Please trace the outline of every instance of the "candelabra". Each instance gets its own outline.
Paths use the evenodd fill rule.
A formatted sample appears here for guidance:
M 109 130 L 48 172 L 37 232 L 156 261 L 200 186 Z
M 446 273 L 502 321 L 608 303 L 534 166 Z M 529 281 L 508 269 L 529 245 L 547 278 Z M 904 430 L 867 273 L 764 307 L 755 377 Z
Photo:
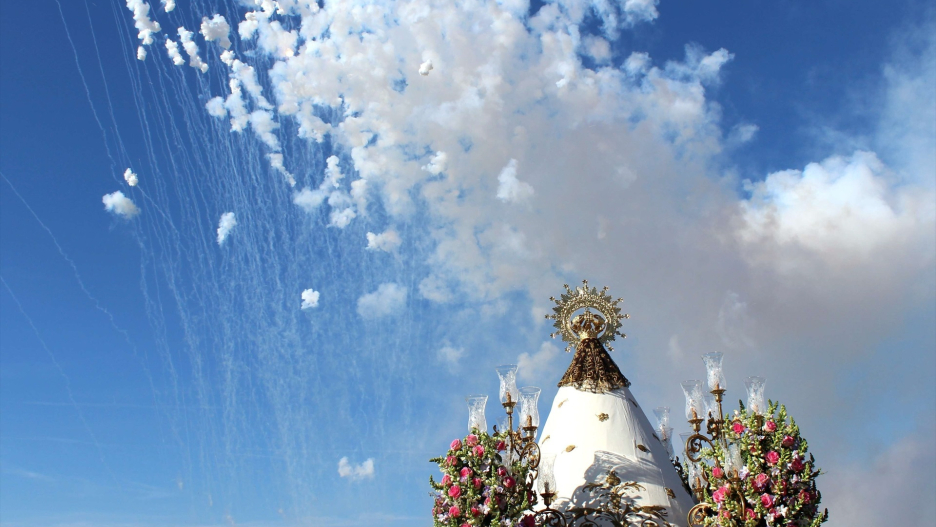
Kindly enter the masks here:
M 709 484 L 700 464 L 703 443 L 714 449 L 717 445 L 724 454 L 724 467 L 718 457 L 714 457 L 714 465 L 725 474 L 729 492 L 739 494 L 740 518 L 745 518 L 747 513 L 741 485 L 741 472 L 743 464 L 738 446 L 728 441 L 726 428 L 727 424 L 722 407 L 726 383 L 722 366 L 723 353 L 713 352 L 702 356 L 707 372 L 706 380 L 711 396 L 703 396 L 702 381 L 690 380 L 681 383 L 686 399 L 686 417 L 692 429 L 692 433 L 680 435 L 684 439 L 687 462 L 688 484 L 698 503 L 689 511 L 688 520 L 690 527 L 702 527 L 705 517 L 713 513 L 704 499 L 704 486 Z M 758 428 L 763 425 L 761 413 L 764 408 L 764 377 L 748 377 L 745 382 L 748 393 L 748 406 L 755 415 Z M 707 430 L 702 434 L 701 428 L 704 421 Z
M 522 497 L 524 492 L 529 497 L 531 507 L 535 502 L 534 484 L 540 462 L 540 450 L 535 440 L 540 421 L 538 406 L 538 400 L 541 392 L 540 388 L 531 386 L 517 388 L 516 381 L 517 365 L 503 365 L 496 368 L 500 381 L 499 398 L 507 416 L 500 431 L 506 434 L 504 455 L 508 467 L 516 460 L 528 466 L 527 481 L 519 482 L 511 491 L 514 498 Z M 487 426 L 484 411 L 487 400 L 487 395 L 469 395 L 466 399 L 469 409 L 469 429 L 486 430 Z M 514 428 L 514 415 L 516 409 L 520 416 L 520 425 Z M 495 434 L 500 433 L 496 424 L 494 430 Z

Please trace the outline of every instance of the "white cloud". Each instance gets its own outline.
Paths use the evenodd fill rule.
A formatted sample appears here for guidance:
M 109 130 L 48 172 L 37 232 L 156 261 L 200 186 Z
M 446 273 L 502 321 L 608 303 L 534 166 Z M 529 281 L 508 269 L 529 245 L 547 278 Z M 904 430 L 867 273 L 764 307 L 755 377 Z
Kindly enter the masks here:
M 161 2 L 164 8 L 164 11 L 168 13 L 174 10 L 176 6 L 176 4 L 175 0 L 161 0 Z
M 229 37 L 230 27 L 226 19 L 219 14 L 215 14 L 210 20 L 208 17 L 203 17 L 200 31 L 206 41 L 217 41 L 222 48 L 226 50 L 230 48 L 231 44 Z
M 347 457 L 343 457 L 339 460 L 338 467 L 338 472 L 341 478 L 347 478 L 354 481 L 365 479 L 373 479 L 374 475 L 374 458 L 369 458 L 363 462 L 357 465 L 352 465 L 349 461 Z
M 150 5 L 142 0 L 127 0 L 126 3 L 128 9 L 133 12 L 133 17 L 136 29 L 138 29 L 138 37 L 144 47 L 153 43 L 152 35 L 160 31 L 161 29 L 159 24 L 149 18 Z
M 272 150 L 279 150 L 280 146 L 278 138 L 273 134 L 273 130 L 279 128 L 279 124 L 275 120 L 272 112 L 265 110 L 257 110 L 249 114 L 249 119 L 251 126 L 259 138 Z
M 517 177 L 517 161 L 512 158 L 501 171 L 498 177 L 498 181 L 497 198 L 505 202 L 512 203 L 523 202 L 533 195 L 534 191 L 532 186 L 525 182 L 520 181 Z
M 452 298 L 452 294 L 451 289 L 447 286 L 446 281 L 437 275 L 430 275 L 422 280 L 418 287 L 419 292 L 422 297 L 431 301 L 439 303 L 449 302 Z
M 430 71 L 434 68 L 431 60 L 427 60 L 419 65 L 418 73 L 423 76 L 428 76 Z
M 297 205 L 305 211 L 312 214 L 322 203 L 328 195 L 328 194 L 318 189 L 312 190 L 307 187 L 293 195 L 293 203 Z
M 219 225 L 217 229 L 217 244 L 221 246 L 228 236 L 230 232 L 237 224 L 234 212 L 226 212 L 221 215 L 219 222 Z
M 448 345 L 441 348 L 437 352 L 437 359 L 441 362 L 446 365 L 450 372 L 455 373 L 460 360 L 464 356 L 465 352 L 464 348 L 456 348 Z
M 748 256 L 762 264 L 772 266 L 783 272 L 791 272 L 811 266 L 818 261 L 837 268 L 846 268 L 867 261 L 882 250 L 918 237 L 918 242 L 927 245 L 922 236 L 934 220 L 933 195 L 911 188 L 895 188 L 886 168 L 874 154 L 869 152 L 857 152 L 849 157 L 831 157 L 820 163 L 811 163 L 802 170 L 788 170 L 769 174 L 764 181 L 747 185 L 753 196 L 741 204 L 743 223 L 738 235 L 749 248 Z
M 656 6 L 659 0 L 625 0 L 624 5 L 624 10 L 627 16 L 627 19 L 631 24 L 644 21 L 649 22 L 655 20 L 659 15 Z
M 350 208 L 346 208 L 344 209 L 334 209 L 330 214 L 330 225 L 341 229 L 345 228 L 356 216 L 354 209 Z
M 209 114 L 210 115 L 215 117 L 222 118 L 227 116 L 227 110 L 224 104 L 224 99 L 220 97 L 214 97 L 207 102 L 205 106 Z
M 296 183 L 294 176 L 285 168 L 283 153 L 271 153 L 267 156 L 270 162 L 270 167 L 283 174 L 287 182 L 291 187 L 295 187 Z
M 142 46 L 138 46 L 137 51 L 137 59 L 141 61 L 145 60 L 145 59 L 147 55 L 147 50 Z
M 605 38 L 590 36 L 586 36 L 582 42 L 585 53 L 590 57 L 598 64 L 606 64 L 611 58 L 611 50 L 609 42 Z
M 434 175 L 438 175 L 446 170 L 448 158 L 447 154 L 444 152 L 436 152 L 430 160 L 428 164 L 423 166 L 422 169 Z
M 362 214 L 366 214 L 367 200 L 367 191 L 368 187 L 366 179 L 361 178 L 351 182 L 350 196 L 356 207 L 358 212 Z
M 208 65 L 202 60 L 198 54 L 198 49 L 197 45 L 193 40 L 194 33 L 185 29 L 184 27 L 178 27 L 178 34 L 184 50 L 189 57 L 189 65 L 194 68 L 204 73 L 208 71 Z
M 393 252 L 400 246 L 402 241 L 396 231 L 392 229 L 389 229 L 384 232 L 379 234 L 375 234 L 370 232 L 366 233 L 367 243 L 366 249 L 371 250 L 378 250 L 388 252 Z
M 179 50 L 178 43 L 168 38 L 167 37 L 165 44 L 166 49 L 169 57 L 172 61 L 174 65 L 178 66 L 182 66 L 185 62 Z
M 728 145 L 734 146 L 746 143 L 752 140 L 760 129 L 757 125 L 749 123 L 739 123 L 733 127 L 729 133 L 726 141 Z
M 106 210 L 128 219 L 132 218 L 140 212 L 136 205 L 119 190 L 113 193 L 104 195 L 102 199 Z
M 357 311 L 360 316 L 366 319 L 371 319 L 384 317 L 393 314 L 399 314 L 401 310 L 405 307 L 407 293 L 406 289 L 399 285 L 394 283 L 385 283 L 380 285 L 376 291 L 364 295 L 359 298 L 357 304 Z
M 528 352 L 524 352 L 519 355 L 517 359 L 518 371 L 518 377 L 525 382 L 544 383 L 556 376 L 557 364 L 557 360 L 563 351 L 551 341 L 543 341 L 538 351 L 532 354 Z
M 310 288 L 302 291 L 301 296 L 302 302 L 300 308 L 304 310 L 314 308 L 318 306 L 320 293 Z
M 132 187 L 138 185 L 138 176 L 129 168 L 127 168 L 124 173 L 124 178 L 128 185 Z

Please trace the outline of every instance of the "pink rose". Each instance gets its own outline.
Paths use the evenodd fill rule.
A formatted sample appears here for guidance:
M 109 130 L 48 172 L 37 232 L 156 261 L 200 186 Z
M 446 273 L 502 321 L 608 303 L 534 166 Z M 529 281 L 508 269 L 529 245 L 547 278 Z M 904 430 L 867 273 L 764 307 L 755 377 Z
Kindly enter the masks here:
M 476 477 L 472 480 L 472 484 L 477 490 L 477 488 L 481 488 L 482 484 L 482 480 L 481 479 Z
M 469 446 L 473 446 L 477 444 L 478 442 L 478 438 L 477 436 L 473 434 L 469 434 L 466 438 L 465 443 Z
M 449 512 L 450 516 L 454 517 L 458 517 L 461 513 L 460 509 L 456 506 L 452 506 L 449 510 Z
M 769 482 L 769 477 L 766 473 L 761 473 L 754 477 L 754 488 L 758 491 L 763 491 L 768 486 Z
M 732 431 L 733 429 L 734 433 L 740 435 L 744 430 L 745 429 L 743 424 L 739 421 L 735 421 L 732 426 Z
M 761 503 L 764 507 L 769 509 L 770 508 L 774 505 L 774 500 L 772 496 L 768 494 L 765 493 L 761 495 L 760 499 Z
M 457 462 L 457 458 L 454 456 L 450 455 L 446 457 L 446 463 L 451 466 L 454 466 Z
M 470 510 L 472 515 L 474 516 L 478 516 L 480 514 L 480 510 L 476 507 L 472 506 Z
M 712 473 L 715 478 L 719 479 L 723 478 L 724 474 L 723 468 L 716 466 L 712 468 Z
M 789 435 L 785 435 L 782 441 L 782 446 L 786 447 L 788 448 L 793 446 L 795 442 L 795 439 L 791 436 Z
M 515 481 L 512 477 L 508 476 L 503 480 L 504 487 L 508 489 L 513 488 L 514 484 L 515 486 Z
M 483 455 L 485 451 L 482 445 L 478 445 L 474 447 L 474 454 L 478 457 L 484 456 Z
M 450 445 L 450 449 L 453 450 L 459 450 L 462 448 L 462 444 L 460 439 L 454 439 Z
M 792 460 L 791 464 L 791 468 L 796 472 L 801 472 L 805 467 L 804 463 L 802 462 L 800 458 L 796 457 Z
M 731 517 L 731 515 L 729 511 L 728 510 L 724 510 L 720 512 L 720 516 L 725 519 L 727 519 Z
M 764 427 L 766 431 L 772 433 L 776 431 L 777 429 L 777 424 L 773 421 L 767 421 Z
M 524 516 L 520 523 L 520 527 L 536 527 L 536 523 L 534 515 L 530 514 Z
M 496 444 L 496 449 L 497 451 L 501 451 L 505 450 L 506 446 L 505 442 L 503 441 L 498 441 Z
M 471 527 L 470 524 L 466 523 L 464 523 L 459 527 Z
M 771 451 L 767 453 L 766 458 L 767 462 L 771 465 L 776 465 L 779 461 L 780 457 L 778 453 L 775 451 Z
M 750 520 L 754 519 L 756 515 L 755 514 L 755 510 L 747 508 L 749 509 L 745 509 L 745 515 L 748 520 Z
M 467 467 L 465 467 L 461 469 L 460 474 L 460 475 L 463 481 L 464 480 L 471 476 L 472 472 L 471 468 Z
M 507 474 L 507 470 L 503 467 L 498 467 L 497 472 L 498 475 L 502 477 L 506 475 Z
M 454 485 L 450 487 L 448 491 L 448 495 L 452 498 L 456 499 L 460 497 L 462 492 L 460 487 L 458 485 Z
M 486 506 L 490 506 L 491 502 L 491 498 L 489 497 L 487 497 L 484 502 L 485 507 Z
M 728 487 L 727 485 L 717 489 L 717 490 L 713 492 L 712 497 L 716 502 L 720 503 L 724 501 L 728 493 Z
M 441 481 L 441 485 L 446 486 L 450 485 L 451 483 L 451 477 L 447 474 L 445 474 L 442 479 Z

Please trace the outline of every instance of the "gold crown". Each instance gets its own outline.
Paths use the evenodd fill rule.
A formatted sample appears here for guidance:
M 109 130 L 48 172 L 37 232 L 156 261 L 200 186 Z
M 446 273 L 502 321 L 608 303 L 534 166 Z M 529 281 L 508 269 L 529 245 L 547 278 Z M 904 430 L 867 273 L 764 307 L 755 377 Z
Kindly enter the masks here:
M 570 329 L 582 340 L 589 338 L 596 338 L 604 331 L 606 324 L 604 318 L 597 314 L 590 312 L 587 307 L 585 312 L 576 316 L 571 320 Z
M 559 301 L 554 297 L 549 298 L 557 304 L 553 307 L 553 314 L 547 314 L 545 318 L 555 320 L 554 327 L 558 330 L 550 334 L 551 338 L 561 335 L 564 341 L 568 343 L 566 349 L 567 353 L 581 340 L 587 338 L 597 338 L 610 352 L 614 349 L 609 344 L 618 335 L 625 339 L 627 336 L 618 331 L 621 326 L 621 320 L 629 318 L 629 314 L 622 314 L 618 304 L 622 299 L 613 300 L 607 293 L 608 288 L 604 287 L 600 291 L 593 287 L 589 288 L 587 280 L 583 280 L 583 286 L 572 289 L 565 283 L 566 292 Z M 585 309 L 584 313 L 575 315 L 576 310 Z M 595 309 L 599 313 L 594 313 L 589 309 Z

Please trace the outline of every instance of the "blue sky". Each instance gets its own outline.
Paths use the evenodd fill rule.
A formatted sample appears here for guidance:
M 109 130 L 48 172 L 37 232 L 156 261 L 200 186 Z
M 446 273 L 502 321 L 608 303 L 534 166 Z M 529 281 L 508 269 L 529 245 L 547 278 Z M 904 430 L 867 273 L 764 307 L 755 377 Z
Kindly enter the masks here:
M 0 525 L 429 525 L 428 460 L 464 429 L 467 393 L 496 394 L 496 364 L 520 363 L 522 383 L 541 385 L 546 406 L 568 361 L 541 318 L 564 283 L 607 284 L 632 316 L 614 356 L 644 408 L 683 406 L 678 381 L 702 375 L 701 353 L 725 351 L 730 393 L 740 398 L 745 375 L 767 376 L 767 396 L 787 403 L 826 474 L 818 482 L 835 526 L 886 520 L 872 503 L 887 501 L 905 526 L 932 523 L 936 388 L 936 47 L 933 11 L 922 2 L 674 2 L 580 3 L 375 3 L 357 10 L 326 2 L 322 11 L 283 1 L 285 13 L 264 12 L 263 2 L 183 2 L 171 11 L 155 1 L 146 16 L 161 26 L 144 45 L 125 1 L 5 3 L 0 24 L 0 382 Z M 187 28 L 206 72 L 192 67 L 179 27 Z M 202 17 L 223 16 L 231 31 L 202 31 Z M 219 243 L 219 219 L 229 211 L 237 221 Z M 343 457 L 352 468 L 373 460 L 373 471 L 338 471 Z M 174 65 L 166 40 L 174 41 L 181 65 Z M 233 41 L 228 55 L 218 34 Z M 490 401 L 488 423 L 500 413 Z

